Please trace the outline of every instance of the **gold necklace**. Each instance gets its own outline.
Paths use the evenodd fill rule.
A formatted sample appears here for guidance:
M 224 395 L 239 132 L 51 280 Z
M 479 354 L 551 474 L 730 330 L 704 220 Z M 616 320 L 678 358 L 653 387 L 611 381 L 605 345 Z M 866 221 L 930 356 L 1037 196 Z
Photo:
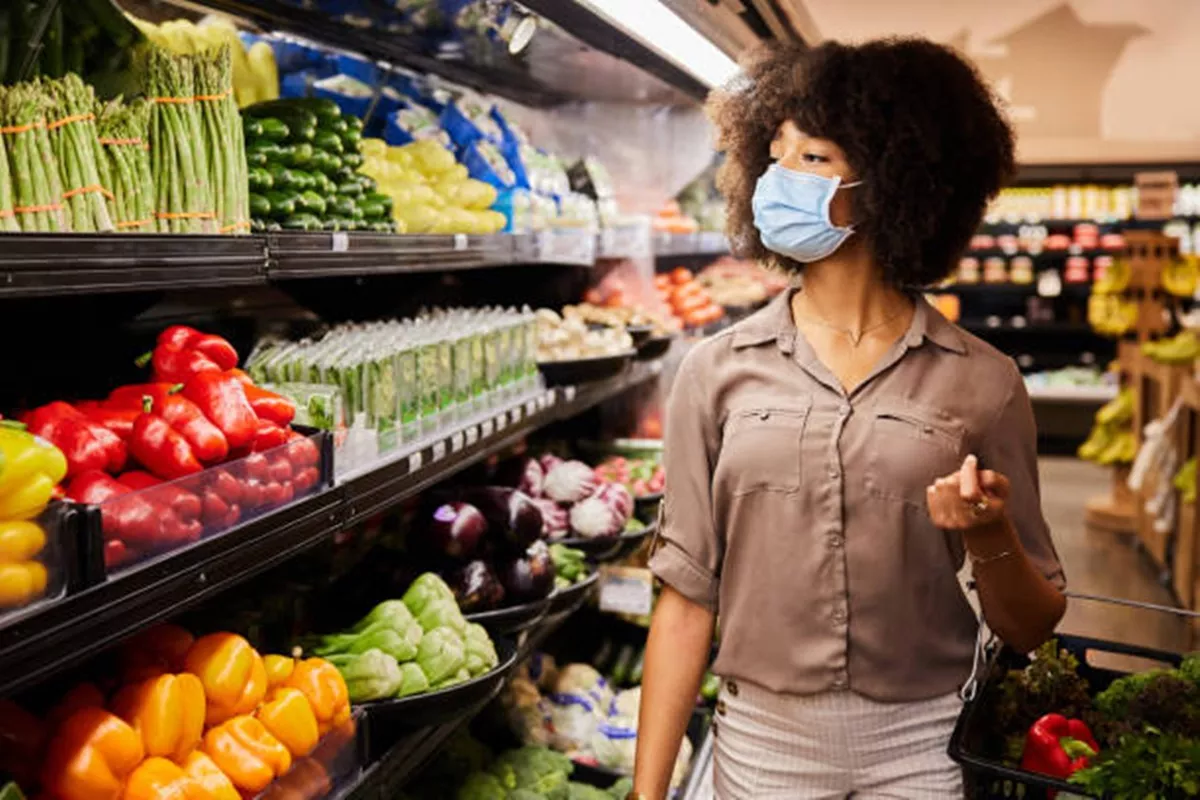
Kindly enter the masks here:
M 906 312 L 907 308 L 902 306 L 900 310 L 878 322 L 866 326 L 856 333 L 851 329 L 840 326 L 830 322 L 817 312 L 813 314 L 807 314 L 796 308 L 797 312 L 802 318 L 846 336 L 851 343 L 852 347 L 856 348 L 860 345 L 863 338 L 869 333 L 882 328 L 899 318 Z

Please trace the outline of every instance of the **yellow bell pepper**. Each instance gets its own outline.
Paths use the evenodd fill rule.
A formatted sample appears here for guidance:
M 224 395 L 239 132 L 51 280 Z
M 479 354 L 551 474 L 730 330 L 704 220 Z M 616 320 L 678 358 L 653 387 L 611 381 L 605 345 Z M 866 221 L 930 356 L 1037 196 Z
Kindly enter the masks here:
M 215 633 L 200 638 L 192 645 L 184 660 L 184 670 L 197 676 L 203 685 L 207 701 L 205 725 L 210 726 L 217 725 L 233 717 L 252 713 L 265 696 L 267 689 L 267 677 L 262 658 L 243 637 L 231 633 Z
M 273 689 L 283 684 L 291 675 L 294 669 L 296 660 L 288 656 L 276 655 L 265 655 L 263 660 L 268 680 L 268 687 Z
M 216 765 L 209 756 L 200 751 L 193 751 L 184 762 L 183 767 L 188 776 L 205 788 L 212 800 L 242 800 L 241 796 L 229 778 Z
M 322 735 L 346 721 L 350 716 L 350 706 L 347 686 L 339 671 L 331 663 L 319 658 L 311 658 L 298 662 L 284 685 L 288 687 L 298 689 L 307 699 L 316 717 Z
M 42 596 L 45 591 L 48 580 L 47 570 L 41 563 L 34 561 L 17 563 L 0 563 L 0 609 L 13 608 L 23 606 Z
M 0 519 L 9 520 L 31 519 L 41 513 L 50 501 L 54 488 L 65 476 L 67 469 L 66 457 L 54 445 L 26 431 L 17 423 L 3 421 L 0 425 Z
M 201 739 L 206 712 L 205 692 L 199 678 L 189 672 L 177 675 L 162 675 L 122 688 L 113 699 L 112 710 L 136 729 L 141 736 L 147 756 L 164 757 L 180 763 L 195 749 Z
M 31 560 L 39 554 L 45 546 L 46 538 L 44 531 L 36 522 L 25 520 L 14 520 L 12 521 L 0 521 L 0 563 L 19 563 Z
M 255 716 L 273 736 L 286 747 L 294 758 L 302 758 L 310 754 L 316 747 L 320 738 L 320 734 L 317 719 L 307 698 L 297 688 L 281 687 L 274 690 L 268 698 L 255 712 Z
M 291 766 L 292 760 L 288 749 L 281 743 L 255 718 L 248 716 L 237 716 L 207 731 L 203 739 L 203 750 L 242 793 L 259 793 L 277 777 L 286 773 Z
M 196 781 L 178 765 L 162 757 L 150 757 L 141 763 L 128 778 L 121 800 L 215 800 L 203 784 Z
M 60 800 L 120 800 L 126 780 L 144 758 L 142 742 L 136 731 L 115 715 L 98 708 L 83 708 L 65 720 L 50 743 L 42 769 L 42 785 L 48 795 Z

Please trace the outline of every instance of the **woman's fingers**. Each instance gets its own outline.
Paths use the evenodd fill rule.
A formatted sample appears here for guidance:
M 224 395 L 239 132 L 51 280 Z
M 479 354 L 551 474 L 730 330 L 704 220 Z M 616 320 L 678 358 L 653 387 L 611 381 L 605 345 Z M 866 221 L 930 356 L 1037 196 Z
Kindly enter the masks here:
M 980 486 L 990 494 L 1003 499 L 1008 497 L 1010 489 L 1010 484 L 1007 478 L 1003 474 L 990 470 L 983 470 L 979 475 Z
M 960 492 L 962 499 L 968 502 L 977 502 L 981 497 L 977 458 L 973 455 L 967 455 L 958 474 Z

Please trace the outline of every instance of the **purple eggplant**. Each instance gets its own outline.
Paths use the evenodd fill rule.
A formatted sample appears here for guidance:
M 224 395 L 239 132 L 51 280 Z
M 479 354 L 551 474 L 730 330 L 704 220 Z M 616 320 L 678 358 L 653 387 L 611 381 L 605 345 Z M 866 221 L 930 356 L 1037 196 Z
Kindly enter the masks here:
M 477 553 L 489 529 L 488 521 L 482 512 L 472 504 L 461 502 L 450 502 L 439 506 L 433 511 L 428 527 L 428 543 L 436 552 L 451 558 L 461 560 L 469 559 Z
M 479 509 L 486 519 L 493 533 L 493 539 L 501 539 L 512 549 L 520 553 L 542 537 L 544 524 L 542 513 L 532 498 L 520 491 L 505 487 L 482 487 L 468 491 L 467 496 Z
M 523 556 L 502 562 L 497 567 L 500 581 L 510 602 L 516 604 L 530 602 L 544 598 L 550 594 L 554 587 L 555 577 L 555 569 L 546 542 L 538 541 L 528 548 Z
M 505 598 L 505 590 L 491 567 L 484 561 L 474 560 L 454 570 L 445 576 L 448 584 L 452 590 L 462 611 L 468 613 L 493 609 L 500 606 Z

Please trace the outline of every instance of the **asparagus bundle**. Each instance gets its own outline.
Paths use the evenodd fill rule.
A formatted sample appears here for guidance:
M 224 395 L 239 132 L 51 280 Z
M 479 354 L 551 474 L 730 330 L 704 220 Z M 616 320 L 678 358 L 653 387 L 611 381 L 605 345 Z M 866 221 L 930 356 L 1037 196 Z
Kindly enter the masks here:
M 46 128 L 46 114 L 52 103 L 34 84 L 22 83 L 7 88 L 0 99 L 0 121 L 14 189 L 13 209 L 21 230 L 25 232 L 56 232 L 70 229 L 61 203 L 63 194 L 59 174 L 59 168 Z
M 209 157 L 195 97 L 195 58 L 191 56 L 174 56 L 157 49 L 149 51 L 146 71 L 147 93 L 154 104 L 150 122 L 151 168 L 155 183 L 155 214 L 158 231 L 174 233 L 207 233 L 215 231 L 215 211 L 209 188 Z
M 61 195 L 70 216 L 72 230 L 79 232 L 108 232 L 114 228 L 106 201 L 97 163 L 99 152 L 93 109 L 95 105 L 94 90 L 76 75 L 69 74 L 59 80 L 42 82 L 39 87 L 51 101 L 52 117 L 44 129 L 58 164 L 58 171 L 65 190 Z
M 151 107 L 147 102 L 140 100 L 127 104 L 114 100 L 102 106 L 97 113 L 97 126 L 101 151 L 100 165 L 102 182 L 110 194 L 117 230 L 133 232 L 154 230 L 154 184 L 151 175 L 149 149 L 146 139 Z
M 195 83 L 200 119 L 209 160 L 208 165 L 209 186 L 214 199 L 219 230 L 223 233 L 243 233 L 249 228 L 248 189 L 248 175 L 240 117 L 233 95 L 232 78 L 232 53 L 228 44 L 204 54 L 195 55 Z
M 6 141 L 6 136 L 0 135 L 0 232 L 19 232 L 21 228 L 14 210 L 14 193 L 8 157 L 8 145 Z M 4 88 L 0 86 L 0 119 L 3 118 L 4 101 L 3 96 Z

